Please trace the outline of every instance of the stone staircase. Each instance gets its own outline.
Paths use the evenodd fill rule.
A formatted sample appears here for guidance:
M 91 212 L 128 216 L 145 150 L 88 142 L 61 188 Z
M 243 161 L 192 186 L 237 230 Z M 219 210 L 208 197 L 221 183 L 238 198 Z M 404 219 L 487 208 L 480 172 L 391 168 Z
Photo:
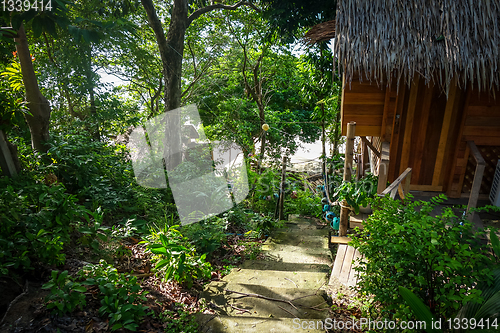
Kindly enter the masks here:
M 217 314 L 198 314 L 197 319 L 200 325 L 200 332 L 291 332 L 297 330 L 301 332 L 326 332 L 319 326 L 328 316 L 328 306 L 325 301 L 327 285 L 332 263 L 331 253 L 328 247 L 328 228 L 318 229 L 314 221 L 292 216 L 285 228 L 273 234 L 263 245 L 265 260 L 245 261 L 241 267 L 235 269 L 220 281 L 214 281 L 207 285 L 201 296 Z

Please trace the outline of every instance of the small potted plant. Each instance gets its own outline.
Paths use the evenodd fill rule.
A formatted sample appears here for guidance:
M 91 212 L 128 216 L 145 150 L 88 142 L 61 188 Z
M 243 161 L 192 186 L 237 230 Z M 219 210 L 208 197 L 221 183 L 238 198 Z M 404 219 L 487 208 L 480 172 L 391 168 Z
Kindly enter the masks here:
M 364 213 L 370 213 L 371 209 L 368 203 L 368 199 L 372 198 L 376 195 L 377 189 L 377 182 L 378 178 L 372 174 L 368 174 L 358 181 L 347 182 L 343 181 L 337 189 L 333 197 L 340 202 L 345 200 L 355 213 L 359 214 L 360 210 Z

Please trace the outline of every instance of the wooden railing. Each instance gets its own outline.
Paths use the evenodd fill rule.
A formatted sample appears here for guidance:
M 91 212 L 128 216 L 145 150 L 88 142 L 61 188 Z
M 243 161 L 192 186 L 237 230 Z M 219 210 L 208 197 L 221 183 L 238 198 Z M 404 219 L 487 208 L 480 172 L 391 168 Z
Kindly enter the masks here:
M 473 221 L 474 216 L 474 212 L 470 212 L 471 209 L 476 207 L 479 195 L 480 189 L 485 167 L 485 161 L 474 142 L 475 141 L 468 141 L 467 143 L 476 164 L 476 168 L 475 170 L 473 182 L 469 198 L 467 209 L 467 216 L 469 221 Z
M 377 159 L 378 163 L 378 178 L 377 193 L 381 193 L 385 189 L 387 184 L 389 163 L 390 143 L 385 141 L 381 143 L 381 148 L 379 152 L 375 146 L 363 136 L 361 136 L 362 142 L 373 152 Z
M 378 194 L 379 196 L 384 197 L 388 193 L 393 200 L 398 192 L 400 197 L 403 200 L 408 192 L 409 194 L 410 187 L 412 168 L 408 167 L 396 180 L 385 189 L 382 193 Z

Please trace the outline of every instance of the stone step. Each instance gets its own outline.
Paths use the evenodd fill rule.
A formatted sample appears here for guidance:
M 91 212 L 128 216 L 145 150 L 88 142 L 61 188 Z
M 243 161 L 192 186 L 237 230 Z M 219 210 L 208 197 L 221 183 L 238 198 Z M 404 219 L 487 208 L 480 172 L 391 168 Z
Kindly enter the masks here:
M 248 269 L 233 269 L 230 274 L 224 277 L 222 281 L 244 284 L 248 284 L 261 285 L 270 288 L 289 288 L 294 287 L 304 289 L 310 289 L 315 290 L 327 284 L 328 282 L 328 272 L 295 271 L 286 271 L 274 269 L 273 270 L 275 262 L 269 262 L 268 269 L 264 270 Z M 278 261 L 277 266 L 281 265 Z
M 307 319 L 303 320 L 296 318 L 262 318 L 249 316 L 245 317 L 240 316 L 236 317 L 211 315 L 198 313 L 196 317 L 200 327 L 198 332 L 209 333 L 261 333 L 265 332 L 280 333 L 288 332 L 319 333 L 323 333 L 326 331 L 324 328 L 326 318 L 318 319 Z
M 200 296 L 204 298 L 210 303 L 223 315 L 238 316 L 244 317 L 248 316 L 266 318 L 290 318 L 313 319 L 322 319 L 327 316 L 329 307 L 326 301 L 326 293 L 322 290 L 299 289 L 294 287 L 290 288 L 270 288 L 264 285 L 242 284 L 231 282 L 219 281 L 208 284 Z M 237 293 L 252 294 L 263 296 L 264 297 L 249 297 Z M 286 302 L 275 301 L 277 300 L 282 300 Z
M 331 263 L 325 264 L 296 263 L 280 262 L 260 260 L 247 260 L 241 264 L 241 268 L 257 270 L 266 270 L 271 269 L 277 271 L 284 271 L 295 272 L 299 271 L 306 272 L 315 272 L 329 274 L 331 271 Z M 237 271 L 238 267 L 233 270 Z
M 205 314 L 197 314 L 197 320 L 200 325 L 200 332 L 292 332 L 297 330 L 301 332 L 325 333 L 324 325 L 329 313 L 329 307 L 325 301 L 328 278 L 332 264 L 332 255 L 328 247 L 328 229 L 318 227 L 316 220 L 302 218 L 292 215 L 284 228 L 274 233 L 264 244 L 262 248 L 265 259 L 245 261 L 239 268 L 235 268 L 220 281 L 213 281 L 207 285 L 200 296 L 208 302 L 209 307 L 216 311 L 217 315 Z M 263 297 L 248 297 L 237 293 L 260 295 Z
M 331 254 L 325 253 L 314 253 L 314 251 L 310 251 L 313 253 L 308 253 L 308 251 L 303 251 L 301 249 L 293 251 L 282 250 L 284 251 L 275 250 L 271 250 L 263 251 L 263 253 L 268 260 L 278 261 L 283 262 L 298 263 L 321 264 L 331 264 L 332 260 Z
M 283 244 L 303 247 L 328 248 L 328 240 L 327 233 L 323 231 L 322 233 L 312 234 L 306 231 L 302 232 L 284 231 L 280 231 L 282 232 L 275 233 L 272 238 L 270 238 L 263 244 Z

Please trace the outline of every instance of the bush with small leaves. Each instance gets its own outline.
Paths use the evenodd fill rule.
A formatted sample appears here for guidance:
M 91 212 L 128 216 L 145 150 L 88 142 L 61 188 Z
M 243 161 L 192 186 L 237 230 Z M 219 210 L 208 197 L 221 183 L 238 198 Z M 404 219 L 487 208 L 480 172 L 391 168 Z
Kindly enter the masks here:
M 50 289 L 50 294 L 46 297 L 47 305 L 47 309 L 53 309 L 53 313 L 59 315 L 74 311 L 77 307 L 81 308 L 86 305 L 85 295 L 83 293 L 87 291 L 87 289 L 79 283 L 74 281 L 72 277 L 68 275 L 68 271 L 64 271 L 60 273 L 57 271 L 52 271 L 52 279 L 41 287 L 44 289 Z
M 374 296 L 374 300 L 382 304 L 382 316 L 408 320 L 412 317 L 412 313 L 399 294 L 399 286 L 404 287 L 419 296 L 438 318 L 452 318 L 462 305 L 468 302 L 482 302 L 481 290 L 474 288 L 479 282 L 492 282 L 491 262 L 490 257 L 491 246 L 483 242 L 484 232 L 474 230 L 473 227 L 461 213 L 457 215 L 450 206 L 443 209 L 440 215 L 434 216 L 431 212 L 447 198 L 443 194 L 428 201 L 411 201 L 411 195 L 403 202 L 387 198 L 378 198 L 371 204 L 375 211 L 364 223 L 359 237 L 354 237 L 351 243 L 364 257 L 359 264 L 360 278 L 357 288 L 363 293 Z
M 146 314 L 147 307 L 139 303 L 146 300 L 144 292 L 141 292 L 141 287 L 137 282 L 137 277 L 118 273 L 116 269 L 102 260 L 98 265 L 86 265 L 79 273 L 80 276 L 87 279 L 82 284 L 98 286 L 101 293 L 101 306 L 99 310 L 100 315 L 107 315 L 109 319 L 109 324 L 112 330 L 123 328 L 135 331 Z

